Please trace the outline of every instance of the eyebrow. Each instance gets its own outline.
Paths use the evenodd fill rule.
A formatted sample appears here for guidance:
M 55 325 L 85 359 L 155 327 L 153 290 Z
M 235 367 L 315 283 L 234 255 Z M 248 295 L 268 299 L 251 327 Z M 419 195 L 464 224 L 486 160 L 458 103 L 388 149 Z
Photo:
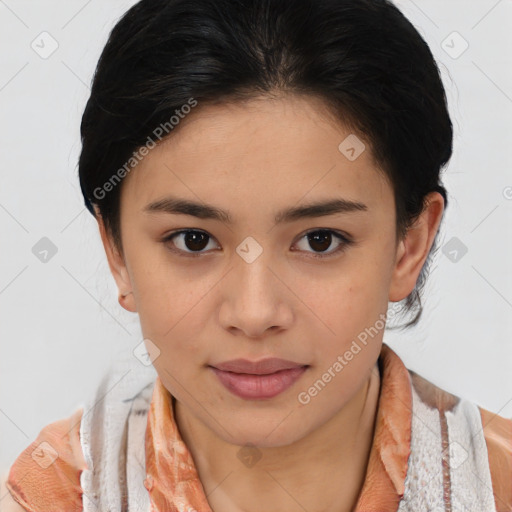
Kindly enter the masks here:
M 355 212 L 368 211 L 367 205 L 361 202 L 348 200 L 341 198 L 334 198 L 332 199 L 308 203 L 303 205 L 286 208 L 276 213 L 274 220 L 276 224 L 290 222 L 306 218 L 313 218 L 341 213 L 350 213 Z M 215 206 L 184 199 L 173 197 L 168 197 L 149 203 L 143 210 L 144 213 L 152 214 L 155 213 L 178 214 L 193 216 L 202 219 L 211 219 L 230 224 L 233 222 L 232 218 L 229 212 Z

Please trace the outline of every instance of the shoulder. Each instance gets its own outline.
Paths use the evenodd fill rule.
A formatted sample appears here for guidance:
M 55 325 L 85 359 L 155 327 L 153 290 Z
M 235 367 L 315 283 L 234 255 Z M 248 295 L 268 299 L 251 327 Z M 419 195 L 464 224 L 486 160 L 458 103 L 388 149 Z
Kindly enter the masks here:
M 5 485 L 11 496 L 22 508 L 10 508 L 14 512 L 18 510 L 37 511 L 41 510 L 66 511 L 82 511 L 82 491 L 80 485 L 80 473 L 87 468 L 83 455 L 80 440 L 80 426 L 83 413 L 83 409 L 79 408 L 71 416 L 46 425 L 39 433 L 35 440 L 19 455 L 10 468 Z
M 512 419 L 508 419 L 491 412 L 481 407 L 478 407 L 481 415 L 483 431 L 487 447 L 494 494 L 496 503 L 497 512 L 508 512 L 512 511 Z
M 473 403 L 474 407 L 479 411 L 479 419 L 486 446 L 493 493 L 497 512 L 512 512 L 512 420 L 491 412 Z M 444 413 L 455 410 L 462 399 L 437 386 L 412 370 L 408 370 L 411 377 L 411 384 L 423 403 Z

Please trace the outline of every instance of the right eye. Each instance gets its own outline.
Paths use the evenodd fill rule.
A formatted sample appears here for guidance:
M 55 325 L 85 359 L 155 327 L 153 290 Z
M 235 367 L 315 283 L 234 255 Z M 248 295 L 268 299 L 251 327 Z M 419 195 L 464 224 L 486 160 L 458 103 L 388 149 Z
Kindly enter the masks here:
M 202 250 L 208 246 L 208 240 L 213 238 L 210 235 L 203 231 L 188 229 L 174 232 L 166 236 L 162 241 L 170 251 L 186 256 L 199 256 L 203 254 Z

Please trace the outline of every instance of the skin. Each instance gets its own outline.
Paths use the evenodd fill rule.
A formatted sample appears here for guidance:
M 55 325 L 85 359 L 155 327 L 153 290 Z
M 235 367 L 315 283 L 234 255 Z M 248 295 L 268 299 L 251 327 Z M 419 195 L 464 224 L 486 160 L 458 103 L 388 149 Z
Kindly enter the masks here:
M 387 311 L 388 301 L 400 301 L 412 292 L 441 220 L 444 204 L 440 193 L 430 193 L 428 206 L 403 240 L 395 239 L 395 215 L 393 191 L 381 170 L 375 165 L 369 146 L 352 162 L 337 147 L 352 131 L 332 118 L 318 98 L 290 96 L 254 99 L 245 103 L 197 107 L 165 142 L 156 146 L 123 181 L 121 195 L 121 228 L 123 251 L 116 249 L 98 214 L 100 232 L 112 274 L 122 295 L 120 302 L 125 309 L 139 314 L 143 335 L 162 351 L 153 363 L 163 384 L 177 400 L 175 416 L 181 434 L 191 452 L 210 505 L 214 511 L 349 511 L 355 506 L 364 478 L 374 431 L 380 381 L 377 362 L 381 349 L 383 328 L 358 353 L 307 405 L 297 398 L 326 372 L 365 328 L 370 328 Z M 304 375 L 283 393 L 269 400 L 245 400 L 230 393 L 206 365 L 240 357 L 257 360 L 267 357 L 279 357 L 310 365 Z M 274 222 L 274 213 L 284 208 L 335 197 L 364 202 L 368 210 L 295 220 L 281 225 Z M 234 223 L 167 213 L 143 213 L 145 205 L 169 195 L 214 205 L 230 212 Z M 332 257 L 314 258 L 314 254 L 323 254 L 318 244 L 309 243 L 305 234 L 322 228 L 347 233 L 354 243 L 334 254 L 340 243 L 335 236 L 324 245 Z M 181 235 L 162 243 L 163 236 L 179 229 L 197 229 L 210 235 L 197 250 Z M 264 252 L 249 264 L 235 250 L 247 236 L 253 237 Z M 246 467 L 236 454 L 249 442 L 261 457 L 253 467 Z M 187 256 L 195 250 L 203 253 L 198 257 Z

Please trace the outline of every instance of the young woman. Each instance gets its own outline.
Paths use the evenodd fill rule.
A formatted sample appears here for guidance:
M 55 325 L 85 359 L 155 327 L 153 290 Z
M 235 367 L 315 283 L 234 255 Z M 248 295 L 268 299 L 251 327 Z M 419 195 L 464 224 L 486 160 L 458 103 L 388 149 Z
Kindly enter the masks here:
M 78 168 L 86 207 L 95 216 L 122 307 L 139 315 L 145 341 L 135 353 L 133 369 L 106 376 L 94 401 L 68 418 L 48 425 L 12 465 L 7 483 L 11 510 L 48 511 L 311 511 L 334 512 L 449 511 L 512 512 L 512 422 L 439 388 L 406 367 L 395 352 L 382 341 L 391 301 L 393 316 L 402 309 L 415 313 L 411 326 L 421 317 L 421 293 L 448 198 L 439 176 L 452 152 L 452 127 L 438 70 L 427 44 L 397 8 L 385 0 L 141 0 L 126 13 L 113 30 L 100 59 L 81 127 L 83 146 Z M 142 370 L 152 364 L 158 375 L 150 380 Z

